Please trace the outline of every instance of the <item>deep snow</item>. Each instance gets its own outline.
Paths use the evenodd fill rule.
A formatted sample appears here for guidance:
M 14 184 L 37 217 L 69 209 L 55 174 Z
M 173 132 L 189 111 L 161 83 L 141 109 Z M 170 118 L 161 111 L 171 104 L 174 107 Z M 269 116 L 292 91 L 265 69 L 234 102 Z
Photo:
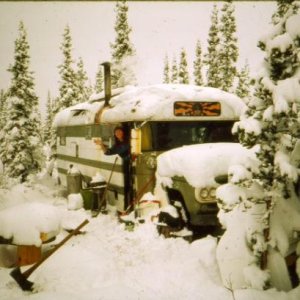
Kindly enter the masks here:
M 216 252 L 217 238 L 209 236 L 190 243 L 180 238 L 171 238 L 167 239 L 158 235 L 154 224 L 149 222 L 135 226 L 134 232 L 125 230 L 124 224 L 119 223 L 113 209 L 106 215 L 101 214 L 96 218 L 90 218 L 90 212 L 82 209 L 76 210 L 68 210 L 68 199 L 61 196 L 60 188 L 53 183 L 52 179 L 45 176 L 35 179 L 29 184 L 16 186 L 9 190 L 0 190 L 1 213 L 5 212 L 8 206 L 30 205 L 34 202 L 45 205 L 52 205 L 60 212 L 62 228 L 77 227 L 86 217 L 91 221 L 82 229 L 83 233 L 74 237 L 69 241 L 47 260 L 28 278 L 35 283 L 35 291 L 31 293 L 22 291 L 14 280 L 9 274 L 12 269 L 15 256 L 15 246 L 1 245 L 0 258 L 1 265 L 0 272 L 0 299 L 7 299 L 101 299 L 223 299 L 237 299 L 241 300 L 264 299 L 299 299 L 300 293 L 300 288 L 295 289 L 288 293 L 277 291 L 273 289 L 267 291 L 247 290 L 237 290 L 233 292 L 223 287 L 216 260 Z M 57 242 L 67 234 L 63 229 L 54 242 Z M 52 244 L 43 244 L 43 250 L 47 251 Z M 14 197 L 13 205 L 9 200 Z M 14 216 L 14 220 L 18 220 L 18 216 Z

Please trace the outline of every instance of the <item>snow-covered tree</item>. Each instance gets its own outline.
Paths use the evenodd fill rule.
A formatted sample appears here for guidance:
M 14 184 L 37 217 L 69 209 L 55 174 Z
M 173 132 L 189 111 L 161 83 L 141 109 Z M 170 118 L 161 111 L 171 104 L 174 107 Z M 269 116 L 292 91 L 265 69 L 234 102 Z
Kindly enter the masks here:
M 38 111 L 38 98 L 35 93 L 34 79 L 30 67 L 29 44 L 27 40 L 27 34 L 23 22 L 20 22 L 19 29 L 19 35 L 15 42 L 15 51 L 14 64 L 10 66 L 8 71 L 12 74 L 12 80 L 8 91 L 7 106 L 7 114 L 9 115 L 3 128 L 1 136 L 1 150 L 0 155 L 5 167 L 5 171 L 8 176 L 19 179 L 24 182 L 29 174 L 36 171 L 40 168 L 42 162 L 41 139 L 41 124 L 40 115 Z
M 6 120 L 7 112 L 6 108 L 7 100 L 7 93 L 2 89 L 1 88 L 0 95 L 0 131 L 1 131 L 5 124 Z
M 178 83 L 178 70 L 176 57 L 174 56 L 172 61 L 171 72 L 171 80 L 170 78 L 171 83 Z
M 240 263 L 239 268 L 229 271 L 231 278 L 239 278 L 239 283 L 231 282 L 236 288 L 241 285 L 262 288 L 272 285 L 279 289 L 286 290 L 292 289 L 285 261 L 285 257 L 291 249 L 291 241 L 293 241 L 293 230 L 300 227 L 300 209 L 299 188 L 296 183 L 299 179 L 300 159 L 300 58 L 298 54 L 300 50 L 300 18 L 299 7 L 296 3 L 290 3 L 289 8 L 277 23 L 269 34 L 260 42 L 261 48 L 266 50 L 263 69 L 256 80 L 255 95 L 249 100 L 245 114 L 241 117 L 241 121 L 235 124 L 234 131 L 238 133 L 242 144 L 256 153 L 256 163 L 247 167 L 243 166 L 232 168 L 229 178 L 229 183 L 219 189 L 217 193 L 220 200 L 220 205 L 224 212 L 229 202 L 231 218 L 239 209 L 244 215 L 243 219 L 245 223 L 244 236 L 239 236 L 240 241 L 245 241 L 243 247 L 244 251 L 241 255 L 244 265 Z
M 283 17 L 291 6 L 291 4 L 295 1 L 293 0 L 277 0 L 277 10 L 272 16 L 272 23 L 275 25 L 279 23 L 282 19 Z
M 116 35 L 114 43 L 111 43 L 112 57 L 112 68 L 111 70 L 112 74 L 111 83 L 114 88 L 124 86 L 128 84 L 134 84 L 136 80 L 134 73 L 133 67 L 135 62 L 135 50 L 133 45 L 130 39 L 130 34 L 132 30 L 128 24 L 128 19 L 127 15 L 128 11 L 128 6 L 126 1 L 118 1 L 116 4 L 116 20 L 114 28 Z
M 187 57 L 186 52 L 184 48 L 182 48 L 180 54 L 180 59 L 178 73 L 178 79 L 179 83 L 185 84 L 189 84 L 189 77 L 188 68 Z
M 46 115 L 44 125 L 44 129 L 43 133 L 44 139 L 43 137 L 44 142 L 49 144 L 52 138 L 51 136 L 52 134 L 52 125 L 54 117 L 54 104 L 50 94 L 50 92 L 48 92 L 46 107 Z
M 250 72 L 248 63 L 245 64 L 245 65 L 237 75 L 238 81 L 238 82 L 235 94 L 241 98 L 243 99 L 247 99 L 248 98 L 250 94 L 251 84 Z
M 169 60 L 168 55 L 166 55 L 164 61 L 164 66 L 163 79 L 163 83 L 170 83 L 170 73 Z
M 80 103 L 88 100 L 88 99 L 92 93 L 92 89 L 90 85 L 88 83 L 88 77 L 84 67 L 83 59 L 81 58 L 79 58 L 79 60 L 77 64 L 76 81 L 77 89 L 78 89 L 77 96 L 77 101 Z
M 208 39 L 208 45 L 207 52 L 204 56 L 204 62 L 207 66 L 207 72 L 206 76 L 207 80 L 207 85 L 211 87 L 215 87 L 217 88 L 221 86 L 220 69 L 220 62 L 219 60 L 220 44 L 219 17 L 218 16 L 219 12 L 217 7 L 218 6 L 214 5 L 211 17 L 211 25 L 209 30 Z
M 4 149 L 3 150 L 4 144 L 4 134 L 3 129 L 6 123 L 7 115 L 8 115 L 7 108 L 7 93 L 2 89 L 1 88 L 0 95 L 0 165 L 2 166 L 1 158 L 1 154 Z M 1 177 L 0 179 L 0 187 L 1 185 Z
M 238 58 L 238 50 L 236 32 L 236 23 L 234 15 L 235 9 L 233 4 L 229 1 L 230 2 L 226 2 L 222 8 L 222 15 L 220 21 L 220 29 L 221 37 L 220 41 L 219 60 L 219 70 L 221 78 L 220 84 L 220 88 L 226 91 L 232 91 L 234 80 L 237 73 L 236 67 L 236 63 Z
M 56 107 L 57 111 L 71 106 L 78 102 L 78 96 L 77 91 L 78 91 L 76 83 L 76 73 L 73 66 L 74 62 L 72 55 L 72 40 L 71 36 L 70 27 L 66 25 L 63 35 L 63 40 L 60 49 L 62 50 L 63 58 L 63 62 L 58 67 L 61 78 L 59 84 L 59 91 L 60 95 Z
M 100 63 L 99 62 L 98 69 L 96 75 L 96 77 L 94 89 L 95 93 L 99 93 L 103 91 L 104 89 L 104 82 L 103 69 L 103 65 Z
M 194 81 L 195 85 L 199 85 L 200 86 L 204 85 L 204 83 L 202 73 L 203 64 L 202 61 L 202 50 L 200 40 L 198 40 L 196 46 L 195 58 L 194 63 L 194 69 L 193 73 L 194 77 Z

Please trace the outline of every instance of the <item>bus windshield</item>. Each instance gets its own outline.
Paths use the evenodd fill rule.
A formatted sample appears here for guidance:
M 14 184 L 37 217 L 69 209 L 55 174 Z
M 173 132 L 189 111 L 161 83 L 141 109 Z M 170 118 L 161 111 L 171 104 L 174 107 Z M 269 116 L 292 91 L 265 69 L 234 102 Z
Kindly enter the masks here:
M 179 122 L 147 122 L 144 132 L 148 134 L 143 135 L 143 139 L 147 136 L 147 147 L 143 147 L 143 150 L 160 151 L 165 151 L 185 145 L 189 145 L 203 143 L 228 142 L 236 142 L 237 138 L 232 135 L 231 131 L 234 121 L 225 121 L 203 122 L 186 122 L 183 121 Z

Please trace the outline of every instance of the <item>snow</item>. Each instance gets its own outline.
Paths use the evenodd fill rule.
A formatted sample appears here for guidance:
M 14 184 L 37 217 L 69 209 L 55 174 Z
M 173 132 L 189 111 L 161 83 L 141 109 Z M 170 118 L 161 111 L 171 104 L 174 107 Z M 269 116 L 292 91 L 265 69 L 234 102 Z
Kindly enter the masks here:
M 94 183 L 105 182 L 105 178 L 104 177 L 101 173 L 97 172 L 95 176 L 92 177 L 92 179 L 90 183 Z
M 71 210 L 75 210 L 79 209 L 83 207 L 83 201 L 82 197 L 80 193 L 76 194 L 69 194 L 68 197 L 68 209 Z
M 22 191 L 15 199 L 14 205 L 9 207 L 13 212 L 20 205 L 27 205 L 39 200 L 44 204 L 58 210 L 61 218 L 62 228 L 66 228 L 64 224 L 69 223 L 75 229 L 86 217 L 90 222 L 82 229 L 83 233 L 75 236 L 50 257 L 30 276 L 29 280 L 34 282 L 34 292 L 23 292 L 9 274 L 13 267 L 0 267 L 0 299 L 33 299 L 37 300 L 54 299 L 62 300 L 69 299 L 128 299 L 132 300 L 137 299 L 149 300 L 156 299 L 168 300 L 177 299 L 214 299 L 231 300 L 234 294 L 235 299 L 242 300 L 258 299 L 263 300 L 295 300 L 299 298 L 300 292 L 299 287 L 289 292 L 279 292 L 274 289 L 263 291 L 252 289 L 242 289 L 230 291 L 223 286 L 216 259 L 217 239 L 209 235 L 203 238 L 190 243 L 180 238 L 166 238 L 159 236 L 153 223 L 136 224 L 134 231 L 126 231 L 124 225 L 119 223 L 111 207 L 108 215 L 100 215 L 96 218 L 90 218 L 90 211 L 79 210 L 75 211 L 67 209 L 67 200 L 59 196 L 60 192 L 58 188 L 48 180 L 44 179 L 27 186 L 18 185 L 14 190 Z M 2 244 L 0 248 L 0 261 L 9 255 L 14 255 L 14 249 Z M 67 233 L 62 229 L 55 242 L 43 245 L 43 252 L 48 251 L 53 243 L 60 241 Z M 6 202 L 1 191 L 0 195 L 1 203 Z M 49 219 L 44 221 L 50 228 L 51 223 Z M 31 222 L 39 217 L 36 213 Z M 10 218 L 16 223 L 15 215 Z M 8 208 L 2 207 L 2 213 Z M 42 212 L 44 206 L 39 206 Z
M 290 17 L 289 18 L 286 23 L 286 29 L 289 34 L 292 38 L 293 39 L 299 38 L 300 36 L 300 16 L 298 15 L 294 15 Z
M 185 146 L 168 151 L 158 156 L 157 161 L 157 181 L 162 184 L 170 187 L 172 183 L 171 178 L 175 176 L 183 176 L 192 187 L 199 188 L 210 186 L 216 186 L 220 185 L 215 180 L 216 176 L 227 175 L 228 171 L 230 165 L 243 164 L 243 163 L 247 166 L 254 157 L 254 152 L 247 149 L 236 143 L 208 143 L 196 145 Z
M 122 90 L 122 93 L 112 92 L 117 95 L 111 98 L 110 102 L 110 106 L 104 109 L 101 116 L 101 121 L 111 123 L 134 121 L 159 120 L 174 120 L 173 103 L 176 101 L 215 101 L 220 102 L 222 107 L 221 116 L 215 118 L 228 119 L 233 119 L 237 118 L 245 107 L 245 105 L 241 99 L 234 95 L 218 89 L 214 88 L 180 84 L 160 84 L 141 87 L 128 86 Z M 54 123 L 54 127 L 70 125 L 86 124 L 93 123 L 97 112 L 103 108 L 104 102 L 96 102 L 98 95 L 93 95 L 89 102 L 68 108 L 58 113 L 55 118 Z M 102 99 L 103 94 L 99 94 L 98 98 Z M 188 118 L 190 121 L 194 118 L 190 116 Z M 182 121 L 185 117 L 181 117 Z M 82 113 L 78 114 L 79 110 Z
M 258 135 L 260 134 L 262 130 L 262 126 L 259 121 L 254 118 L 250 117 L 252 118 L 243 119 L 241 116 L 241 121 L 235 123 L 233 127 L 233 133 L 236 133 L 238 127 L 244 130 L 248 133 L 253 133 L 254 135 Z
M 275 48 L 280 50 L 280 52 L 284 52 L 287 51 L 288 48 L 292 46 L 293 42 L 293 41 L 289 34 L 287 33 L 278 36 L 271 40 L 272 41 L 267 44 L 267 51 L 271 52 Z
M 56 114 L 53 123 L 53 127 L 72 125 L 87 124 L 89 124 L 94 123 L 96 114 L 103 106 L 105 102 L 95 102 L 91 103 L 87 102 L 84 102 L 65 109 Z
M 51 235 L 56 235 L 60 230 L 60 219 L 59 214 L 55 207 L 47 204 L 39 203 L 23 203 L 0 211 L 0 236 L 6 239 L 12 239 L 12 243 L 18 245 L 34 245 L 38 247 L 42 244 L 41 233 L 51 233 Z M 16 217 L 18 221 L 16 223 Z

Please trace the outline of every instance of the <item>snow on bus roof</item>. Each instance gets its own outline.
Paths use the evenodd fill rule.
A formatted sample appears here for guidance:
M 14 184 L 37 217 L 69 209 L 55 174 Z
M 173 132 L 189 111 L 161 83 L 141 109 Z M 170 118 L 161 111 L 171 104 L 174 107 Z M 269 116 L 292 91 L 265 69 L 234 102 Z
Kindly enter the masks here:
M 65 109 L 61 111 L 56 114 L 53 123 L 53 127 L 66 126 L 76 125 L 89 124 L 94 123 L 96 113 L 104 106 L 104 102 L 95 102 L 91 103 L 87 102 L 83 102 Z
M 115 123 L 129 121 L 162 120 L 170 121 L 179 118 L 174 116 L 174 103 L 177 101 L 196 101 L 219 102 L 221 105 L 221 111 L 220 116 L 213 117 L 217 119 L 238 119 L 245 106 L 244 102 L 237 96 L 216 88 L 179 84 L 159 84 L 141 87 L 135 87 L 131 86 L 124 88 L 123 92 L 114 96 L 110 100 L 110 107 L 103 111 L 101 118 L 101 122 Z M 54 126 L 63 126 L 84 124 L 93 123 L 96 114 L 104 105 L 103 97 L 104 94 L 92 96 L 89 102 L 82 103 L 67 109 L 58 113 L 54 121 Z M 199 116 L 179 116 L 181 120 L 199 120 Z M 210 118 L 201 116 L 201 119 Z
M 179 84 L 162 84 L 158 85 L 153 85 L 145 87 L 141 87 L 133 88 L 112 99 L 111 102 L 112 108 L 105 111 L 102 117 L 104 122 L 142 121 L 147 120 L 172 120 L 179 118 L 174 116 L 173 106 L 176 101 L 207 101 L 220 102 L 222 108 L 220 118 L 224 119 L 235 119 L 239 117 L 241 112 L 245 105 L 239 97 L 216 88 Z M 199 116 L 192 117 L 190 116 L 181 116 L 180 119 L 197 120 Z

